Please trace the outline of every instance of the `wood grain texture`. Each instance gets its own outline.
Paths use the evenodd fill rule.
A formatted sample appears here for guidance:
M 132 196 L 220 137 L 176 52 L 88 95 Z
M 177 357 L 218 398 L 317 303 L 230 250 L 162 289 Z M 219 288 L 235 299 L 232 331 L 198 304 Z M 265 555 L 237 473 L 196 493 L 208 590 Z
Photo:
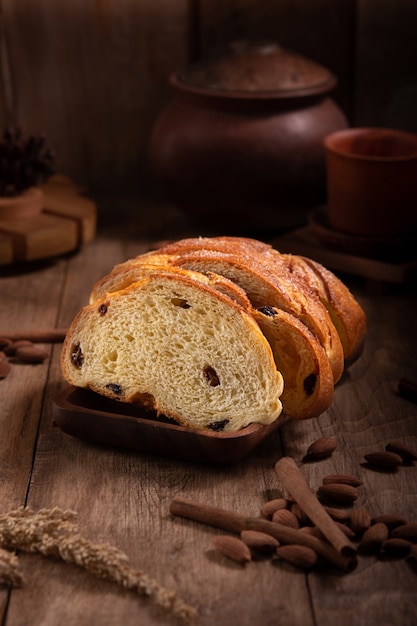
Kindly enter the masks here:
M 169 515 L 169 504 L 176 497 L 206 502 L 244 515 L 257 516 L 264 501 L 284 495 L 273 466 L 284 454 L 293 457 L 311 488 L 317 489 L 325 475 L 340 472 L 356 475 L 363 480 L 356 506 L 367 509 L 372 516 L 382 513 L 401 513 L 414 520 L 417 503 L 417 466 L 400 467 L 393 475 L 370 470 L 362 465 L 364 454 L 381 449 L 392 438 L 417 448 L 416 404 L 397 395 L 398 379 L 415 371 L 417 340 L 414 330 L 417 307 L 414 289 L 402 287 L 380 295 L 367 292 L 361 280 L 347 279 L 368 316 L 368 333 L 364 353 L 338 383 L 332 407 L 316 420 L 287 422 L 241 463 L 222 467 L 185 462 L 85 443 L 62 433 L 52 422 L 52 400 L 64 385 L 59 363 L 60 345 L 49 346 L 51 358 L 40 366 L 14 364 L 12 374 L 0 383 L 0 469 L 0 498 L 3 512 L 26 502 L 32 509 L 57 506 L 78 511 L 81 532 L 91 540 L 112 543 L 127 553 L 131 562 L 200 610 L 199 624 L 276 626 L 277 621 L 294 626 L 329 626 L 337 622 L 340 626 L 399 623 L 412 626 L 417 622 L 416 571 L 410 562 L 360 557 L 357 569 L 347 575 L 319 569 L 307 574 L 287 565 L 262 559 L 241 567 L 216 553 L 210 540 L 223 531 Z M 156 238 L 170 234 L 166 224 L 171 224 L 173 236 L 188 227 L 175 212 L 137 201 L 116 203 L 118 220 L 114 222 L 113 204 L 110 200 L 96 239 L 73 257 L 46 265 L 35 264 L 24 272 L 4 271 L 0 274 L 0 327 L 11 329 L 52 326 L 65 327 L 87 301 L 92 284 L 115 264 L 148 248 Z M 3 589 L 0 595 L 4 626 L 25 626 L 30 623 L 54 626 L 62 621 L 72 626 L 94 626 L 175 624 L 161 611 L 151 607 L 145 600 L 61 562 L 34 555 L 19 556 L 27 581 L 24 589 L 12 591 L 9 605 Z M 317 437 L 335 435 L 339 444 L 330 458 L 312 463 L 302 462 L 308 447 Z M 140 210 L 141 220 L 132 219 L 132 206 Z
M 412 0 L 400 0 L 394 3 L 387 0 L 360 0 L 358 4 L 357 25 L 357 44 L 356 49 L 357 59 L 355 73 L 355 120 L 357 125 L 383 126 L 397 128 L 412 132 L 417 132 L 417 122 L 415 113 L 417 106 L 417 39 L 415 35 L 417 22 L 417 4 Z
M 168 97 L 167 76 L 177 64 L 183 64 L 186 51 L 186 29 L 185 1 L 144 2 L 104 0 L 84 2 L 80 0 L 51 3 L 47 0 L 2 0 L 4 26 L 13 90 L 14 120 L 33 132 L 45 132 L 57 154 L 59 169 L 90 188 L 104 190 L 137 189 L 146 183 L 146 153 L 148 136 L 155 112 Z

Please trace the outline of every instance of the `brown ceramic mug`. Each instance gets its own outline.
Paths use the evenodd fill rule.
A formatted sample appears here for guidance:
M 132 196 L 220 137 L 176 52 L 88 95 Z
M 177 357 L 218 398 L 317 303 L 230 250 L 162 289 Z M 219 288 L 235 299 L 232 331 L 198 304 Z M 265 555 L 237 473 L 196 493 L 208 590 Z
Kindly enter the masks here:
M 417 230 L 417 135 L 393 129 L 377 128 L 350 128 L 327 135 L 323 141 L 326 155 L 328 218 L 331 227 L 338 231 L 352 235 L 367 237 L 399 237 L 408 235 Z

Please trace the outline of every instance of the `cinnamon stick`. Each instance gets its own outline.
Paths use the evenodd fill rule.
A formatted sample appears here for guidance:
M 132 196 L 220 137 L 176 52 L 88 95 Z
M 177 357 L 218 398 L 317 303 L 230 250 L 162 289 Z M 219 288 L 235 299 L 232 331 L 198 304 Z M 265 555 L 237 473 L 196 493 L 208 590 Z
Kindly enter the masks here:
M 312 492 L 293 458 L 289 457 L 282 457 L 275 465 L 275 472 L 285 488 L 292 497 L 298 504 L 309 518 L 317 527 L 338 553 L 344 556 L 353 557 L 356 553 L 356 548 L 337 525 L 327 512 L 320 502 Z
M 12 332 L 0 332 L 0 337 L 3 337 L 12 341 L 27 340 L 36 343 L 60 343 L 64 341 L 68 328 L 43 328 L 45 329 L 24 330 Z
M 238 534 L 243 530 L 255 530 L 274 536 L 280 543 L 305 545 L 311 547 L 319 555 L 331 564 L 344 571 L 352 571 L 357 565 L 356 558 L 350 555 L 346 556 L 339 553 L 327 542 L 289 527 L 260 518 L 248 517 L 221 508 L 190 500 L 178 498 L 171 501 L 170 508 L 171 514 L 196 521 Z

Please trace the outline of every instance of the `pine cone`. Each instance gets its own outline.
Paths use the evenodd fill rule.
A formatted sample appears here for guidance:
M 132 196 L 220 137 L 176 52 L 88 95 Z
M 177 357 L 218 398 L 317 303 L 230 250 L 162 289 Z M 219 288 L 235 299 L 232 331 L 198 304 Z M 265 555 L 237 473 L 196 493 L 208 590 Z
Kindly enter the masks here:
M 20 127 L 14 128 L 6 127 L 0 142 L 0 196 L 14 196 L 31 187 L 45 182 L 55 171 L 54 167 L 55 155 L 53 151 L 46 141 L 44 134 L 26 136 Z

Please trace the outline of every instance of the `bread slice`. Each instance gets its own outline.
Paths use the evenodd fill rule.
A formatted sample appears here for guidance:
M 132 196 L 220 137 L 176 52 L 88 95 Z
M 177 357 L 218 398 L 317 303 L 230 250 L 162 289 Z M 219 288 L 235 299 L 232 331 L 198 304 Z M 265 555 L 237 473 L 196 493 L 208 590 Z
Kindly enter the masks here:
M 278 274 L 260 263 L 256 257 L 201 250 L 187 254 L 179 255 L 170 261 L 177 266 L 203 273 L 209 271 L 222 275 L 233 281 L 245 291 L 253 307 L 271 306 L 287 312 L 302 321 L 317 339 L 323 347 L 329 360 L 333 374 L 334 384 L 340 379 L 344 368 L 343 350 L 339 336 L 324 305 L 306 289 L 301 287 L 288 275 Z
M 283 376 L 284 382 L 284 389 L 281 399 L 285 414 L 295 419 L 307 419 L 319 416 L 330 407 L 333 399 L 334 389 L 332 371 L 324 349 L 304 324 L 285 311 L 267 306 L 251 312 L 272 347 L 276 366 Z
M 364 311 L 346 285 L 333 273 L 316 261 L 300 255 L 282 254 L 272 248 L 261 253 L 263 260 L 270 268 L 274 268 L 277 272 L 282 273 L 286 271 L 293 276 L 303 289 L 309 289 L 325 306 L 338 333 L 343 347 L 345 366 L 350 364 L 360 356 L 363 348 L 366 331 L 366 317 Z
M 158 252 L 162 254 L 176 254 L 190 252 L 202 249 L 215 250 L 230 253 L 235 252 L 256 258 L 280 276 L 290 275 L 292 279 L 300 283 L 301 289 L 310 291 L 324 304 L 339 335 L 343 347 L 345 366 L 350 364 L 359 357 L 363 349 L 366 327 L 366 318 L 363 310 L 353 295 L 344 283 L 333 273 L 319 263 L 306 257 L 298 255 L 284 254 L 273 248 L 270 244 L 249 238 L 241 237 L 216 237 L 212 238 L 196 238 L 184 239 L 162 247 Z
M 144 404 L 190 428 L 211 428 L 215 430 L 236 431 L 252 423 L 268 424 L 276 420 L 282 409 L 280 398 L 283 390 L 283 379 L 276 367 L 270 345 L 250 313 L 242 306 L 210 285 L 196 273 L 181 270 L 157 267 L 140 280 L 83 308 L 75 318 L 67 334 L 62 350 L 61 365 L 64 376 L 69 383 L 78 387 L 86 387 L 98 393 L 120 401 Z
M 271 346 L 277 368 L 283 376 L 285 383 L 281 400 L 284 412 L 287 416 L 297 419 L 305 419 L 319 415 L 330 406 L 333 396 L 333 377 L 329 362 L 323 348 L 305 325 L 292 315 L 281 310 L 265 306 L 259 310 L 253 309 L 244 291 L 233 282 L 222 276 L 210 272 L 207 274 L 194 274 L 197 278 L 228 296 L 238 303 L 254 317 Z M 172 271 L 165 266 L 154 266 L 140 263 L 136 265 L 129 263 L 123 269 L 119 268 L 115 273 L 109 275 L 99 283 L 110 291 L 125 287 L 140 280 L 156 270 L 161 274 Z M 162 262 L 161 254 L 154 258 Z M 189 273 L 189 271 L 178 269 L 178 272 Z M 173 259 L 168 254 L 166 260 Z
M 235 250 L 235 254 L 209 249 L 201 248 L 180 254 L 170 254 L 166 252 L 158 251 L 154 261 L 203 273 L 211 272 L 225 277 L 243 289 L 254 308 L 270 306 L 282 309 L 302 321 L 318 340 L 323 347 L 330 362 L 335 384 L 340 378 L 344 369 L 344 356 L 340 338 L 324 305 L 311 291 L 297 282 L 286 269 L 278 272 L 275 267 L 273 271 L 257 257 L 255 248 L 248 250 L 242 237 L 230 245 L 228 240 L 226 248 Z M 134 266 L 140 266 L 145 260 L 148 264 L 152 256 L 137 257 L 117 266 L 114 271 L 93 287 L 92 297 L 126 286 L 135 274 Z M 182 247 L 179 241 L 176 247 Z

